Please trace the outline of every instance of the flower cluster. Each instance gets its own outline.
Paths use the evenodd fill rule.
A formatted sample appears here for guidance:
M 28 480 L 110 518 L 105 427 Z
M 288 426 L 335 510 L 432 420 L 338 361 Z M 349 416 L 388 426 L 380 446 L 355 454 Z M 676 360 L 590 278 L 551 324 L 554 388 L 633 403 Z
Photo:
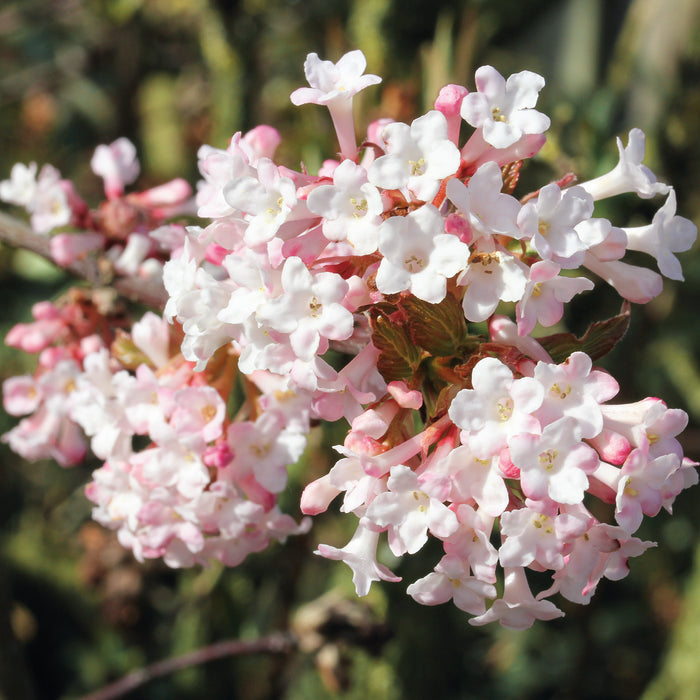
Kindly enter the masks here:
M 309 86 L 291 93 L 292 103 L 328 106 L 339 143 L 339 157 L 327 160 L 316 174 L 276 164 L 273 157 L 282 137 L 269 125 L 234 135 L 225 150 L 203 145 L 199 152 L 200 181 L 194 203 L 180 180 L 136 196 L 123 193 L 139 172 L 133 148 L 125 139 L 97 149 L 91 166 L 104 180 L 107 199 L 101 216 L 92 215 L 54 171 L 16 165 L 11 179 L 0 184 L 0 198 L 26 207 L 40 232 L 71 223 L 105 236 L 119 221 L 119 239 L 142 244 L 138 264 L 118 267 L 120 274 L 138 275 L 159 240 L 169 253 L 161 274 L 168 297 L 163 319 L 149 313 L 126 333 L 77 332 L 71 322 L 75 301 L 37 306 L 34 323 L 14 329 L 7 342 L 41 354 L 37 376 L 10 379 L 5 386 L 5 407 L 14 415 L 29 415 L 4 439 L 30 460 L 53 455 L 64 465 L 82 460 L 87 444 L 104 463 L 86 489 L 98 521 L 113 529 L 139 559 L 161 557 L 171 566 L 188 566 L 214 558 L 235 566 L 250 552 L 309 527 L 278 511 L 277 500 L 315 422 L 345 420 L 351 425 L 333 468 L 304 489 L 300 509 L 309 516 L 323 512 L 341 495 L 340 511 L 357 516 L 356 534 L 342 549 L 321 543 L 316 554 L 348 564 L 359 596 L 367 593 L 373 580 L 400 581 L 376 556 L 383 532 L 394 557 L 417 553 L 431 537 L 441 541 L 444 553 L 432 571 L 406 589 L 417 602 L 430 605 L 452 601 L 478 625 L 495 620 L 517 630 L 564 614 L 548 599 L 556 593 L 585 605 L 603 577 L 616 580 L 628 573 L 627 561 L 654 544 L 635 537 L 644 515 L 654 516 L 698 477 L 676 438 L 688 417 L 655 397 L 624 405 L 607 403 L 619 392 L 615 378 L 593 365 L 625 331 L 629 309 L 590 330 L 585 344 L 572 336 L 531 337 L 536 326 L 550 327 L 562 320 L 565 302 L 595 286 L 582 268 L 610 284 L 629 302 L 646 303 L 662 291 L 662 276 L 683 279 L 676 253 L 690 249 L 697 232 L 691 221 L 676 215 L 675 193 L 643 165 L 644 134 L 633 128 L 612 172 L 576 185 L 569 176 L 518 199 L 513 195 L 523 163 L 542 148 L 550 120 L 535 108 L 544 79 L 527 70 L 505 79 L 490 65 L 476 71 L 474 92 L 452 84 L 442 89 L 430 111 L 408 124 L 382 119 L 372 123 L 358 146 L 353 111 L 353 95 L 381 79 L 365 73 L 365 56 L 354 50 L 334 64 L 310 53 L 304 66 Z M 627 192 L 666 198 L 649 225 L 625 229 L 595 215 L 595 201 Z M 655 258 L 659 273 L 622 260 L 629 249 Z M 551 572 L 550 588 L 533 593 L 526 571 Z M 198 226 L 164 225 L 168 217 L 192 211 L 202 220 Z M 610 519 L 601 522 L 589 508 L 593 498 L 609 505 Z M 516 304 L 514 320 L 502 315 L 502 301 Z M 47 208 L 65 215 L 48 223 L 41 215 Z M 488 338 L 469 325 L 488 321 Z

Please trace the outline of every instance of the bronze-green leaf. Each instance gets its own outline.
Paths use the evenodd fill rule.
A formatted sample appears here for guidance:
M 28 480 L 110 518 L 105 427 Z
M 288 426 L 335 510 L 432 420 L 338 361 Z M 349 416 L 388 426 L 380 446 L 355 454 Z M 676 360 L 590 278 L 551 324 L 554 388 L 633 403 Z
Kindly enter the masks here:
M 625 300 L 619 314 L 606 320 L 592 323 L 583 336 L 577 338 L 573 333 L 559 333 L 537 339 L 538 341 L 551 356 L 556 363 L 564 362 L 574 351 L 582 351 L 589 355 L 593 361 L 601 358 L 613 349 L 626 333 L 630 322 L 630 304 Z
M 422 353 L 410 337 L 407 329 L 400 319 L 393 319 L 386 313 L 374 307 L 370 312 L 370 324 L 372 332 L 372 342 L 380 353 L 377 363 L 377 368 L 387 382 L 398 380 L 403 380 L 409 383 L 420 364 Z
M 466 321 L 460 303 L 449 293 L 442 302 L 436 304 L 427 302 L 410 295 L 402 298 L 399 305 L 404 312 L 408 322 L 408 330 L 414 343 L 422 348 L 435 357 L 446 357 L 455 355 L 466 340 L 468 334 Z

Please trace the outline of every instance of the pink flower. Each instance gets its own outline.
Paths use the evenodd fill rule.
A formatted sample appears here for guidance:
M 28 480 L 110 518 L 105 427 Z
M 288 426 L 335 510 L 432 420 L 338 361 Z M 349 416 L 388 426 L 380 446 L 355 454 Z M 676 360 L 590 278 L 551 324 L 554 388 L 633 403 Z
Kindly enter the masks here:
M 441 538 L 449 537 L 458 527 L 456 516 L 440 501 L 424 491 L 425 485 L 420 483 L 417 475 L 408 466 L 398 465 L 391 468 L 390 476 L 387 482 L 388 491 L 377 496 L 370 505 L 366 515 L 368 522 L 382 529 L 389 528 L 389 546 L 396 556 L 406 553 L 413 554 L 423 547 L 428 538 L 427 531 Z
M 437 605 L 452 600 L 458 608 L 473 615 L 481 615 L 485 613 L 485 598 L 496 598 L 496 587 L 469 574 L 469 565 L 458 557 L 445 555 L 436 566 L 434 572 L 408 586 L 407 593 L 420 603 L 424 605 Z

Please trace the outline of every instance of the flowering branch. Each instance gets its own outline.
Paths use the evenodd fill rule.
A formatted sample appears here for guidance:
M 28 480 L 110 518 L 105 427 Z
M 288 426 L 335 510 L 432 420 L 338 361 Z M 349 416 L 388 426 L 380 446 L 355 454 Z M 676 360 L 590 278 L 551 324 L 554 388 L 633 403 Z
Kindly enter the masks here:
M 75 259 L 61 267 L 67 271 L 96 287 L 111 286 L 121 295 L 131 300 L 156 309 L 163 309 L 168 298 L 161 281 L 156 278 L 152 279 L 129 276 L 115 276 L 110 261 L 102 257 L 88 255 Z M 50 239 L 34 231 L 25 223 L 0 211 L 0 241 L 12 247 L 31 251 L 55 264 L 50 245 Z
M 218 642 L 190 653 L 160 661 L 133 672 L 112 683 L 90 694 L 84 696 L 79 700 L 110 700 L 121 697 L 151 681 L 189 667 L 203 664 L 227 657 L 256 654 L 289 654 L 297 649 L 297 642 L 290 633 L 274 633 L 255 640 L 248 641 L 234 640 L 226 640 Z
M 612 172 L 580 185 L 571 174 L 516 199 L 520 169 L 544 144 L 550 119 L 534 109 L 545 79 L 525 70 L 506 79 L 488 65 L 476 71 L 476 91 L 446 85 L 432 109 L 408 125 L 384 119 L 371 123 L 358 151 L 351 101 L 357 91 L 378 83 L 358 51 L 333 64 L 310 53 L 304 68 L 311 87 L 292 92 L 293 104 L 323 104 L 331 110 L 341 153 L 314 173 L 275 164 L 273 157 L 282 137 L 269 125 L 233 135 L 226 149 L 200 148 L 197 196 L 182 179 L 142 192 L 124 193 L 139 173 L 134 146 L 122 139 L 96 150 L 90 165 L 105 181 L 106 201 L 92 211 L 53 167 L 17 164 L 0 187 L 0 198 L 27 209 L 35 235 L 14 224 L 5 226 L 7 239 L 30 247 L 94 283 L 107 283 L 160 307 L 160 280 L 168 293 L 162 319 L 150 312 L 137 321 L 101 311 L 99 299 L 84 293 L 34 305 L 34 322 L 13 327 L 5 342 L 40 356 L 36 375 L 10 378 L 4 385 L 4 409 L 24 419 L 2 438 L 27 459 L 54 458 L 65 467 L 82 461 L 89 449 L 103 461 L 86 490 L 96 520 L 117 532 L 139 561 L 158 557 L 174 568 L 216 561 L 235 567 L 251 553 L 310 529 L 310 516 L 297 522 L 278 507 L 292 466 L 305 451 L 310 430 L 319 422 L 346 419 L 350 427 L 333 468 L 305 487 L 299 506 L 306 516 L 318 515 L 340 496 L 340 510 L 357 518 L 357 532 L 343 548 L 320 543 L 315 553 L 350 566 L 358 595 L 366 595 L 374 581 L 401 581 L 377 558 L 383 534 L 395 557 L 417 554 L 431 538 L 439 540 L 445 554 L 429 573 L 409 585 L 406 592 L 423 605 L 453 602 L 478 626 L 492 621 L 517 630 L 564 614 L 549 598 L 555 594 L 586 605 L 601 580 L 625 577 L 629 560 L 655 544 L 635 537 L 644 517 L 669 510 L 680 491 L 698 482 L 697 465 L 685 457 L 677 437 L 689 422 L 686 414 L 653 397 L 630 404 L 609 404 L 620 388 L 612 376 L 593 364 L 621 340 L 629 321 L 628 307 L 581 335 L 531 333 L 560 323 L 566 302 L 596 286 L 588 272 L 611 284 L 628 303 L 647 303 L 663 290 L 663 276 L 682 281 L 679 254 L 697 238 L 693 223 L 676 214 L 675 192 L 643 165 L 644 133 L 633 128 Z M 622 228 L 594 214 L 597 200 L 628 192 L 667 199 L 648 226 Z M 551 571 L 551 587 L 531 592 L 525 570 Z M 621 260 L 630 249 L 653 257 L 660 272 Z M 616 506 L 605 521 L 588 506 L 592 497 Z M 198 215 L 201 227 L 171 222 L 181 214 Z M 502 314 L 504 304 L 515 304 L 514 321 Z M 474 130 L 460 143 L 463 119 Z M 327 355 L 330 348 L 343 354 L 334 364 Z M 488 335 L 473 327 L 486 321 Z

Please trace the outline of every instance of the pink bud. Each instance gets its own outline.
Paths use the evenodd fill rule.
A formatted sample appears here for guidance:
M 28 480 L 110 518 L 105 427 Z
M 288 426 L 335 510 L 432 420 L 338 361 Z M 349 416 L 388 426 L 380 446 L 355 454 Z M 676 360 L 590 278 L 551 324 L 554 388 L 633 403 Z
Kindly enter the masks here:
M 469 92 L 467 88 L 459 85 L 449 84 L 441 89 L 439 94 L 434 104 L 435 109 L 443 113 L 447 120 L 448 128 L 448 137 L 455 145 L 459 145 L 459 137 L 462 118 L 460 113 L 460 109 L 463 99 Z
M 588 441 L 597 451 L 602 459 L 614 465 L 620 465 L 626 460 L 632 448 L 630 442 L 622 435 L 612 430 L 604 429 L 601 433 Z
M 402 381 L 393 381 L 386 386 L 388 392 L 400 407 L 417 410 L 422 406 L 423 400 L 421 392 L 417 390 L 409 390 L 408 386 Z
M 248 132 L 243 136 L 242 141 L 250 146 L 258 159 L 263 157 L 272 159 L 275 151 L 282 139 L 280 133 L 273 127 L 266 125 L 259 125 Z

